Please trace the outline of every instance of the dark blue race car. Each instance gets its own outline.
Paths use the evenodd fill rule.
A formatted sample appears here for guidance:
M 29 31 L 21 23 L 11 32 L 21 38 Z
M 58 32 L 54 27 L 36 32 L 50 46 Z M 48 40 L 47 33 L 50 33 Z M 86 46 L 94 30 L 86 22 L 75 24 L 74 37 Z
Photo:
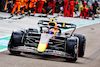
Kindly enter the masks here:
M 61 57 L 66 59 L 66 61 L 71 61 L 75 62 L 77 60 L 78 56 L 82 57 L 84 56 L 85 46 L 86 39 L 84 35 L 78 34 L 74 34 L 74 32 L 76 29 L 76 25 L 70 23 L 66 23 L 54 21 L 55 20 L 57 19 L 53 18 L 49 18 L 53 21 L 40 20 L 38 23 L 39 27 L 40 25 L 40 30 L 30 28 L 28 29 L 16 31 L 13 31 L 8 45 L 8 50 L 9 50 L 11 54 L 19 55 L 21 52 L 28 53 L 34 53 L 42 55 L 51 55 Z M 72 29 L 74 30 L 70 33 L 68 33 L 66 32 L 63 36 L 61 29 Z

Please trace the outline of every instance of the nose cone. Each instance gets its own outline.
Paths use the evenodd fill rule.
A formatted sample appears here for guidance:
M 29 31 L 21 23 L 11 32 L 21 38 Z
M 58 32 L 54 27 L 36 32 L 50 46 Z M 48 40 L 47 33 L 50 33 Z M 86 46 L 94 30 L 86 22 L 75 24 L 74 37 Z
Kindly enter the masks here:
M 37 51 L 42 52 L 44 52 L 48 45 L 49 44 L 43 44 L 39 43 L 37 49 Z
M 49 40 L 55 35 L 47 34 L 43 34 L 45 33 L 41 34 L 41 38 L 37 48 L 37 51 L 42 52 L 44 52 L 48 46 L 48 44 Z

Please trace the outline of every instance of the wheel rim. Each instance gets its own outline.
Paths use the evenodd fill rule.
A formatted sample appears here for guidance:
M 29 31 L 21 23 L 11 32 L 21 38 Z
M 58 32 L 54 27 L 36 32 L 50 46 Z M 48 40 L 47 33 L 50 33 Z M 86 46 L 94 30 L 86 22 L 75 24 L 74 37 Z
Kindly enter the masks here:
M 74 46 L 75 52 L 75 56 L 74 56 L 77 60 L 78 54 L 78 49 L 77 45 Z
M 83 42 L 83 55 L 85 51 L 85 42 Z

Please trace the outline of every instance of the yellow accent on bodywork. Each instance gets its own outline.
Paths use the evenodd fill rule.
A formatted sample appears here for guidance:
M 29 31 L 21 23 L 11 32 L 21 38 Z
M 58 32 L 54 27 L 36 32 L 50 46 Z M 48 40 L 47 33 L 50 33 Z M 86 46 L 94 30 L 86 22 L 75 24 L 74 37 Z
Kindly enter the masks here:
M 54 31 L 54 34 L 56 34 L 56 31 Z
M 46 29 L 45 32 L 46 34 Z
M 63 56 L 62 50 L 61 53 Z
M 63 23 L 63 27 L 65 27 L 65 23 Z
M 49 19 L 52 20 L 56 20 L 58 19 L 52 18 Z
M 47 44 L 40 44 L 42 43 L 38 44 L 37 51 L 42 52 L 44 52 L 47 47 Z

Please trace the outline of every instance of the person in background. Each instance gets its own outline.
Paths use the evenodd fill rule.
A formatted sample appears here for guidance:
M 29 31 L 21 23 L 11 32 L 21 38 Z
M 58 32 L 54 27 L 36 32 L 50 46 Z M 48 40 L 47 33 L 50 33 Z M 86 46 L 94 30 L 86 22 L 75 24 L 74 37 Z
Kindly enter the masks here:
M 75 6 L 75 2 L 76 1 L 72 0 L 68 3 L 70 4 L 69 7 L 69 11 L 70 17 L 73 17 L 73 14 Z
M 82 17 L 83 20 L 84 14 L 83 9 L 83 5 L 86 6 L 86 2 L 85 4 L 84 0 L 80 0 L 82 1 L 82 4 L 80 6 L 80 16 L 78 17 Z
M 86 3 L 86 16 L 87 18 L 85 19 L 89 19 L 90 9 L 90 5 L 89 7 L 88 3 Z
M 8 0 L 7 6 L 5 7 L 7 7 L 7 11 L 5 12 L 11 13 L 11 12 L 13 8 L 13 1 L 12 0 Z
M 46 0 L 38 0 L 38 12 L 41 13 L 42 11 L 42 10 L 44 3 Z
M 24 10 L 29 8 L 28 7 L 29 2 L 28 4 L 29 0 L 23 0 L 22 5 L 21 15 L 22 14 L 24 14 Z
M 60 12 L 60 8 L 62 4 L 64 7 L 64 2 L 62 0 L 58 0 L 55 5 L 56 10 L 54 10 L 58 13 Z
M 36 14 L 35 9 L 37 0 L 30 0 L 29 7 L 29 16 L 32 10 L 34 16 L 35 12 Z
M 64 7 L 63 8 L 64 12 L 63 10 L 64 16 L 65 17 L 69 17 L 68 7 L 69 3 L 69 0 L 64 0 Z
M 21 5 L 21 0 L 16 0 L 15 3 L 14 7 L 11 13 L 12 17 L 13 16 L 16 9 L 17 9 L 17 15 L 19 15 L 19 13 Z
M 93 12 L 92 16 L 92 20 L 96 19 L 95 18 L 96 10 L 98 10 L 98 4 L 96 0 L 95 3 L 92 4 L 92 12 Z
M 85 5 L 84 3 L 83 8 L 84 19 L 89 19 L 89 15 L 88 12 L 89 8 L 86 6 Z
M 52 16 L 54 14 L 55 10 L 55 0 L 50 0 L 48 3 L 48 7 L 51 7 L 52 9 Z

